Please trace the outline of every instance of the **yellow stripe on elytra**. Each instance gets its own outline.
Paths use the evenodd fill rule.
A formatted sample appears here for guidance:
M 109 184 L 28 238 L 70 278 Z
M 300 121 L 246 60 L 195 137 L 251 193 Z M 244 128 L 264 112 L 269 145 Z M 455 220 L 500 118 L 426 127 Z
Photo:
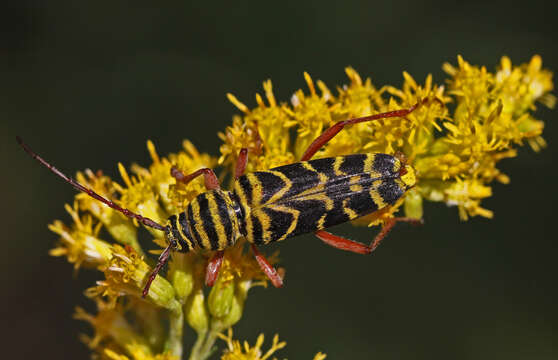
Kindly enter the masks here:
M 367 173 L 371 173 L 373 168 L 373 164 L 375 159 L 375 154 L 366 154 L 366 158 L 364 162 L 363 169 L 364 172 Z
M 382 180 L 377 180 L 372 183 L 372 187 L 370 189 L 369 193 L 373 201 L 376 205 L 378 210 L 383 208 L 387 206 L 382 197 L 377 190 L 381 185 L 382 184 Z
M 308 162 L 301 162 L 300 164 L 306 169 L 311 171 L 317 174 L 320 182 L 320 184 L 325 184 L 329 179 L 327 175 L 314 169 L 312 165 Z
M 360 215 L 356 212 L 351 208 L 350 208 L 348 204 L 350 200 L 349 198 L 343 200 L 343 211 L 348 215 L 351 220 L 356 218 Z
M 350 186 L 350 190 L 353 192 L 359 192 L 363 190 L 363 189 L 362 185 L 358 184 L 354 184 Z
M 319 184 L 299 194 L 302 199 L 300 200 L 311 200 L 311 199 L 323 201 L 325 204 L 327 212 L 328 211 L 332 210 L 334 206 L 334 201 L 325 194 L 325 186 L 329 179 L 329 177 L 325 174 L 316 170 L 309 162 L 302 162 L 303 167 L 308 170 L 312 171 L 318 175 L 319 180 Z
M 249 204 L 251 205 L 246 207 L 254 209 L 260 207 L 263 195 L 263 189 L 260 181 L 252 172 L 245 175 L 250 187 L 252 196 L 249 202 L 244 204 Z M 252 214 L 257 217 L 262 228 L 262 236 L 264 239 L 269 236 L 270 220 L 268 216 L 262 212 L 252 211 Z M 251 215 L 245 213 L 246 229 L 249 240 L 252 238 L 254 226 Z M 241 201 L 246 201 L 247 198 L 241 186 L 237 186 L 241 191 Z M 275 172 L 271 172 L 276 176 Z M 281 191 L 285 190 L 284 187 Z
M 296 196 L 296 200 L 299 201 L 315 200 L 323 202 L 325 205 L 326 211 L 331 211 L 334 207 L 334 201 L 323 192 L 317 192 L 315 193 L 311 193 L 307 195 Z
M 345 159 L 345 157 L 336 157 L 334 160 L 334 164 L 333 169 L 336 176 L 343 176 L 347 174 L 339 169 L 343 163 Z
M 361 179 L 361 175 L 354 175 L 349 178 L 349 185 L 355 185 L 360 183 Z
M 234 204 L 229 192 L 225 192 L 222 194 L 224 198 L 227 205 L 228 212 L 229 218 L 231 222 L 232 228 L 232 241 L 234 242 L 239 233 L 239 226 L 238 219 L 233 209 L 234 208 Z M 233 244 L 228 244 L 231 245 Z
M 376 158 L 375 154 L 367 154 L 367 156 L 364 162 L 363 171 L 366 173 L 370 174 L 371 179 L 372 178 L 378 178 L 382 176 L 381 174 L 374 170 L 374 163 L 376 159 Z
M 298 223 L 298 219 L 300 214 L 300 211 L 284 206 L 274 206 L 273 208 L 274 210 L 284 212 L 293 215 L 293 219 L 289 227 L 283 236 L 282 236 L 276 241 L 281 241 L 287 238 L 289 234 L 293 232 L 296 227 Z
M 262 185 L 258 178 L 252 173 L 249 173 L 245 175 L 251 188 L 252 198 L 249 203 L 253 206 L 254 206 L 261 203 L 262 195 Z
M 254 242 L 250 240 L 253 229 L 253 225 L 251 213 L 251 208 L 249 205 L 247 197 L 242 187 L 238 181 L 235 183 L 234 190 L 238 196 L 240 201 L 240 206 L 244 209 L 245 213 L 244 219 L 245 223 L 245 228 L 249 242 Z
M 324 229 L 325 221 L 325 220 L 327 216 L 327 212 L 320 217 L 320 218 L 317 223 L 317 229 Z
M 225 249 L 228 245 L 227 240 L 227 236 L 224 229 L 223 222 L 227 219 L 221 219 L 218 209 L 217 203 L 216 202 L 214 193 L 206 193 L 206 195 L 213 224 L 215 229 L 218 236 L 218 241 L 219 249 Z
M 200 208 L 199 203 L 197 199 L 191 202 L 192 213 L 194 220 L 196 230 L 199 235 L 201 242 L 200 247 L 204 249 L 211 249 L 211 244 L 209 238 L 204 228 L 203 224 L 203 220 L 200 215 Z
M 270 218 L 265 212 L 261 211 L 256 211 L 258 212 L 254 212 L 254 214 L 258 219 L 261 225 L 262 229 L 262 237 L 263 239 L 267 239 L 271 238 L 272 233 L 269 230 L 271 226 L 271 220 Z
M 277 171 L 270 171 L 268 172 L 272 174 L 275 176 L 279 177 L 283 181 L 285 185 L 268 200 L 267 203 L 272 203 L 282 198 L 283 198 L 284 194 L 288 192 L 291 189 L 292 185 L 292 181 L 286 176 L 282 173 Z

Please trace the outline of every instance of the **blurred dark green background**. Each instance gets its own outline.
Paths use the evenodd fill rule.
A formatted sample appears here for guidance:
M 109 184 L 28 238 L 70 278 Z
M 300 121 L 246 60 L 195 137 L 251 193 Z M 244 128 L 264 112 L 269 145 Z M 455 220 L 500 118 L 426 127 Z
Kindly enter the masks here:
M 90 306 L 81 294 L 97 277 L 97 273 L 82 271 L 74 278 L 69 263 L 46 255 L 57 237 L 45 228 L 54 219 L 68 219 L 62 204 L 72 201 L 74 190 L 29 158 L 14 142 L 18 133 L 41 154 L 69 174 L 83 168 L 101 169 L 116 178 L 116 162 L 148 164 L 146 140 L 153 139 L 161 155 L 179 149 L 182 138 L 190 138 L 201 151 L 217 154 L 220 143 L 216 135 L 238 111 L 224 98 L 230 91 L 251 107 L 264 79 L 272 78 L 277 99 L 288 100 L 293 91 L 304 86 L 303 70 L 334 88 L 346 82 L 343 68 L 349 64 L 378 85 L 401 85 L 403 69 L 420 81 L 431 72 L 438 84 L 444 81 L 441 65 L 461 54 L 469 61 L 493 69 L 502 55 L 509 55 L 514 63 L 527 62 L 533 54 L 541 54 L 546 67 L 558 71 L 558 52 L 556 44 L 556 2 L 541 1 L 507 2 L 375 1 L 351 2 L 321 1 L 243 2 L 143 2 L 7 1 L 0 7 L 0 123 L 2 208 L 1 295 L 3 358 L 88 359 L 89 350 L 77 340 L 79 331 L 90 333 L 89 327 L 70 318 L 75 305 Z M 398 227 L 372 257 L 363 257 L 331 249 L 309 235 L 279 245 L 283 265 L 288 269 L 285 289 L 256 289 L 250 294 L 243 319 L 235 328 L 236 336 L 253 342 L 260 331 L 271 337 L 277 331 L 288 344 L 278 358 L 311 359 L 319 349 L 334 359 L 556 359 L 556 292 L 555 213 L 556 196 L 557 112 L 540 107 L 536 115 L 547 121 L 545 136 L 550 146 L 538 155 L 525 147 L 518 158 L 502 161 L 502 168 L 512 177 L 511 185 L 494 187 L 494 197 L 483 204 L 497 213 L 493 221 L 477 218 L 465 223 L 458 222 L 457 209 L 438 204 L 425 206 L 426 225 L 420 228 Z M 346 226 L 336 231 L 367 242 L 374 233 L 369 229 Z

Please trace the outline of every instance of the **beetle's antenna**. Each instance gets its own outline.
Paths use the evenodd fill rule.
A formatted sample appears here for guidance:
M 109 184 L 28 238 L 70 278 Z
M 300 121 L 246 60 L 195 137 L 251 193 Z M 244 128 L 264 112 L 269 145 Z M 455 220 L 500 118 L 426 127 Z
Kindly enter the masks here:
M 29 155 L 47 168 L 70 184 L 76 189 L 87 194 L 93 198 L 102 202 L 108 206 L 122 213 L 129 218 L 134 218 L 146 226 L 154 228 L 158 230 L 165 231 L 166 227 L 148 218 L 142 216 L 119 206 L 112 201 L 105 198 L 88 188 L 87 188 L 75 180 L 67 176 L 46 161 L 37 154 L 31 150 L 29 146 L 25 144 L 19 136 L 16 136 L 16 140 Z
M 142 298 L 146 297 L 149 291 L 151 285 L 154 280 L 159 272 L 162 268 L 167 262 L 169 258 L 170 254 L 171 251 L 176 244 L 172 242 L 164 249 L 164 250 L 161 254 L 158 260 L 158 262 L 156 266 L 150 275 L 144 288 L 142 292 Z

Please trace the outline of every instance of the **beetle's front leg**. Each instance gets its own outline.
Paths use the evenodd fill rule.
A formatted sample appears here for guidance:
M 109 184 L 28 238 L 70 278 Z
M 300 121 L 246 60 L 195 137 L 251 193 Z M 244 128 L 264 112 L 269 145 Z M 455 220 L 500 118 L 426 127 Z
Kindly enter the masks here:
M 236 164 L 235 169 L 234 177 L 235 179 L 236 180 L 244 174 L 247 165 L 248 159 L 248 149 L 246 148 L 242 148 L 239 153 Z
M 197 177 L 203 174 L 204 176 L 204 181 L 205 185 L 208 190 L 214 190 L 220 188 L 219 181 L 213 170 L 207 168 L 203 168 L 196 171 L 188 175 L 186 175 L 175 167 L 171 167 L 171 175 L 178 181 L 187 184 Z
M 224 250 L 216 251 L 214 255 L 209 261 L 206 268 L 206 273 L 205 282 L 207 286 L 213 286 L 219 274 L 219 271 L 223 261 L 224 255 Z

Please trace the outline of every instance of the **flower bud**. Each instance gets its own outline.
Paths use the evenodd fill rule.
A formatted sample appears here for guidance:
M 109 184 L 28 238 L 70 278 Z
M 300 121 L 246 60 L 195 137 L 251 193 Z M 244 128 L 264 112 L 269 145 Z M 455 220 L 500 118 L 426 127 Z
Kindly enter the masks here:
M 197 288 L 193 294 L 186 305 L 185 309 L 185 313 L 188 323 L 198 334 L 207 332 L 209 320 L 209 315 L 204 302 L 205 297 L 201 288 Z
M 175 253 L 170 263 L 169 274 L 169 278 L 175 290 L 177 298 L 182 304 L 185 304 L 188 297 L 192 292 L 194 285 L 194 281 L 192 261 L 191 256 L 180 253 Z
M 224 317 L 213 320 L 218 323 L 218 327 L 225 329 L 229 328 L 235 324 L 241 319 L 247 294 L 248 291 L 251 285 L 251 281 L 247 280 L 236 283 L 234 294 L 231 302 L 230 309 Z
M 212 288 L 209 294 L 208 303 L 209 310 L 212 316 L 219 318 L 221 318 L 229 314 L 230 311 L 233 304 L 233 301 L 235 289 L 235 285 L 233 281 L 218 281 Z
M 422 219 L 423 215 L 423 201 L 422 197 L 415 188 L 409 190 L 405 198 L 404 207 L 405 216 L 416 219 Z

